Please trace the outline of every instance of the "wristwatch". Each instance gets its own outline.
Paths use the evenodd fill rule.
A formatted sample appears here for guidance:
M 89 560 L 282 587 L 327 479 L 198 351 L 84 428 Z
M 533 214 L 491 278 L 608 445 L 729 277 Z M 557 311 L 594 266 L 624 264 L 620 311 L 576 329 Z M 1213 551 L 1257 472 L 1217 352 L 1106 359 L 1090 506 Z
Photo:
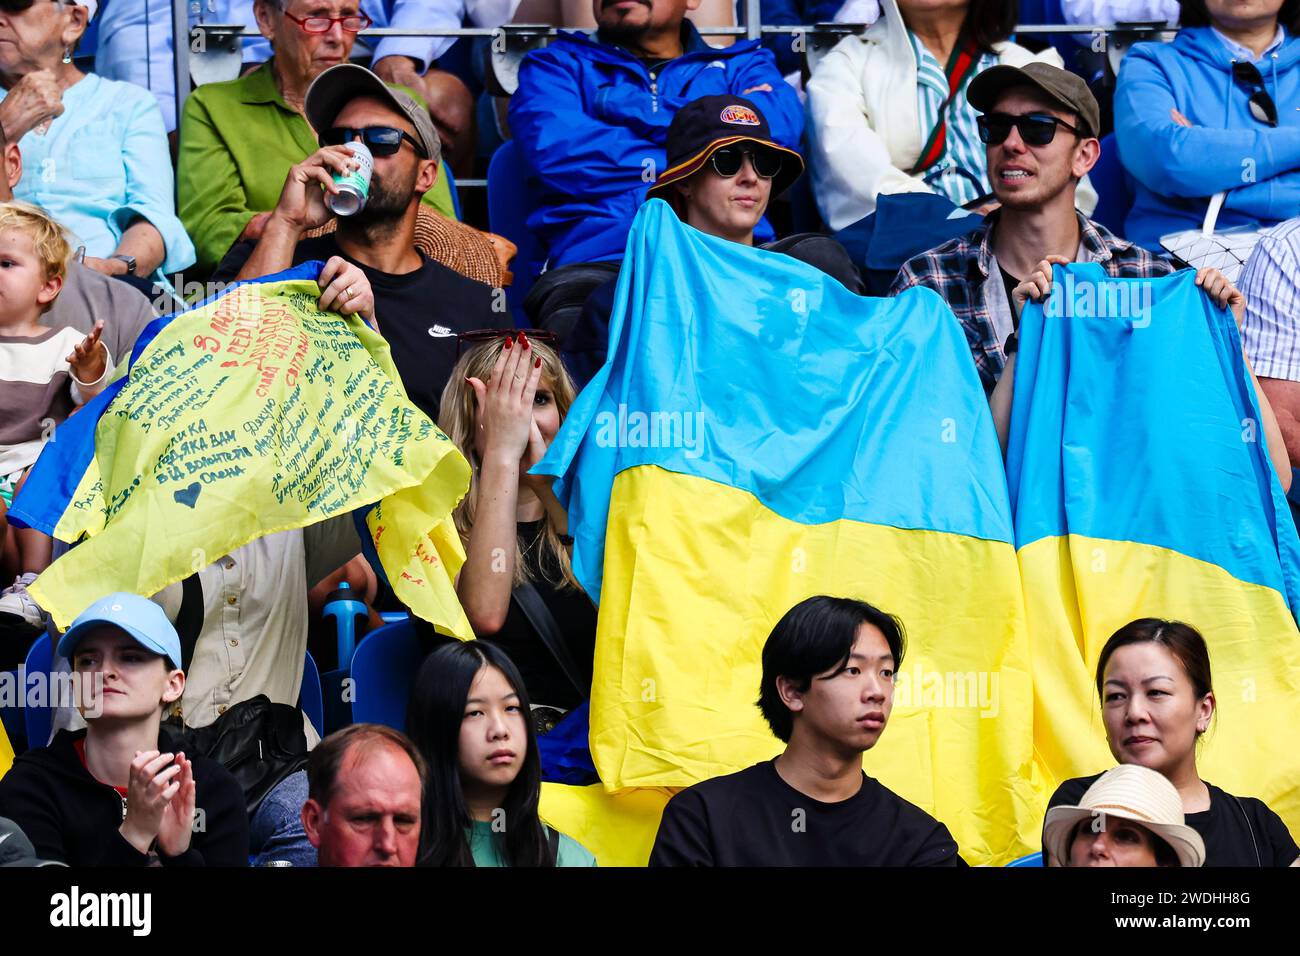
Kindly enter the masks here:
M 109 258 L 119 260 L 125 263 L 126 267 L 126 274 L 134 276 L 136 273 L 136 258 L 132 256 L 123 254 L 115 254 Z

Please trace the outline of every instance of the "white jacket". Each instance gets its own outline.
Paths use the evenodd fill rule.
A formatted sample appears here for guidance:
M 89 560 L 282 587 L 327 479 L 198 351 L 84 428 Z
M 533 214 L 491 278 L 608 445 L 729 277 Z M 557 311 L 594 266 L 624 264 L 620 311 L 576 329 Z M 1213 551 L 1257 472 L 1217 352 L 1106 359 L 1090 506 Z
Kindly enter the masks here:
M 807 130 L 813 189 L 824 220 L 832 230 L 841 230 L 874 211 L 878 194 L 935 191 L 921 179 L 905 172 L 918 162 L 923 146 L 917 94 L 918 74 L 915 55 L 895 0 L 881 0 L 881 17 L 861 35 L 846 37 L 821 60 L 807 85 Z M 1050 47 L 1037 55 L 1014 43 L 1004 42 L 994 46 L 1000 64 L 1022 66 L 1036 59 L 1061 68 L 1061 56 Z M 1080 184 L 1075 203 L 1088 214 L 1096 204 L 1096 196 L 1086 178 Z

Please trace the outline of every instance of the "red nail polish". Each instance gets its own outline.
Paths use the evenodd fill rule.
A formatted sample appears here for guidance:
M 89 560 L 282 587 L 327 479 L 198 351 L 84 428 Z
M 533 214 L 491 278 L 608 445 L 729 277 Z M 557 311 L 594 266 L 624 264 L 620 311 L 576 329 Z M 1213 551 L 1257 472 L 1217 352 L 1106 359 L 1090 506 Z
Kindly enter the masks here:
M 508 336 L 505 341 L 505 349 L 511 349 L 513 342 L 513 338 Z
M 538 357 L 535 362 L 535 366 L 536 368 L 540 368 L 542 363 L 541 359 L 542 358 Z
M 527 348 L 529 344 L 525 334 L 527 333 L 521 332 L 519 336 L 519 340 L 522 345 Z

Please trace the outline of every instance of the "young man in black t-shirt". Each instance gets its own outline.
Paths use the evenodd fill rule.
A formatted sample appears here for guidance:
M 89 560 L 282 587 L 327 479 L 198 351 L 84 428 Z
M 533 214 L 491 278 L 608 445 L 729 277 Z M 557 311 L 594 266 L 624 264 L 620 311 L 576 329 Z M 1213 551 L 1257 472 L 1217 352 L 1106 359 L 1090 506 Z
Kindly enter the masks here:
M 513 324 L 500 291 L 470 279 L 424 256 L 414 245 L 416 219 L 421 197 L 433 184 L 438 168 L 440 141 L 427 111 L 403 91 L 391 89 L 366 68 L 347 63 L 323 72 L 307 92 L 304 111 L 325 146 L 290 170 L 280 197 L 255 248 L 235 246 L 213 278 L 251 279 L 278 272 L 300 262 L 340 255 L 363 270 L 373 289 L 376 325 L 391 347 L 393 361 L 411 400 L 436 422 L 441 394 L 457 357 L 457 333 L 481 328 L 508 328 Z M 335 217 L 325 203 L 326 193 L 336 191 L 332 176 L 351 170 L 356 161 L 342 143 L 363 139 L 374 158 L 367 204 L 352 216 L 339 216 L 335 233 L 303 241 L 302 235 Z M 341 311 L 350 312 L 346 288 L 337 288 Z
M 652 866 L 962 866 L 957 847 L 945 826 L 862 772 L 862 754 L 880 740 L 892 706 L 895 674 L 902 661 L 905 640 L 898 620 L 864 602 L 819 595 L 805 600 L 785 614 L 765 643 L 759 709 L 787 750 L 773 760 L 690 787 L 675 796 L 666 807 L 650 860 Z

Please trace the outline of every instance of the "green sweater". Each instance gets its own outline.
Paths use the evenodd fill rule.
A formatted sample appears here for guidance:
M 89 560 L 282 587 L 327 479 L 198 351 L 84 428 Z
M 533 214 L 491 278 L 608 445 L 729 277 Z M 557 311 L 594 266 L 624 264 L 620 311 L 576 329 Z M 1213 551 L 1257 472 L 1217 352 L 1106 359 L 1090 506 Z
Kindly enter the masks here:
M 178 174 L 181 219 L 197 250 L 196 268 L 209 272 L 216 266 L 255 214 L 274 209 L 290 168 L 320 148 L 308 121 L 288 106 L 277 89 L 269 62 L 237 80 L 203 84 L 187 99 L 180 124 Z M 422 200 L 450 218 L 455 218 L 444 162 L 434 185 Z

